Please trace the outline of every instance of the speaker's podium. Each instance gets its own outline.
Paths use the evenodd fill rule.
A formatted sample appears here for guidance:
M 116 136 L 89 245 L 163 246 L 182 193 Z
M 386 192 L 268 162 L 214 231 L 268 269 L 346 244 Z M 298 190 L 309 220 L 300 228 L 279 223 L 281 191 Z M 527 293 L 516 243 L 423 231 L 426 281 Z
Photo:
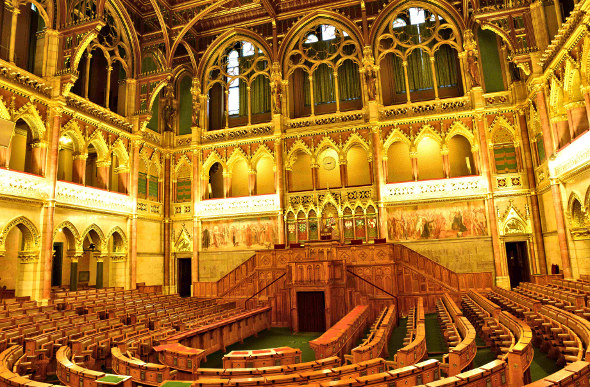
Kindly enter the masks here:
M 333 229 L 331 226 L 327 226 L 320 229 L 320 240 L 323 241 L 328 241 L 332 240 L 332 233 Z

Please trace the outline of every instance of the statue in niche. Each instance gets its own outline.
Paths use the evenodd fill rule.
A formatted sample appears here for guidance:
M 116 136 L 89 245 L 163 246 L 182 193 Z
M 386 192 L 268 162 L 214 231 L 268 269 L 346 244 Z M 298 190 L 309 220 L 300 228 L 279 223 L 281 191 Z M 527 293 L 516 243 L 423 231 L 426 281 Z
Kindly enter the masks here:
M 201 107 L 200 100 L 200 93 L 201 91 L 199 86 L 198 83 L 193 81 L 193 89 L 191 90 L 192 94 L 192 125 L 195 126 L 199 126 L 199 119 Z
M 173 123 L 176 112 L 173 95 L 173 89 L 170 85 L 166 87 L 163 98 L 164 102 L 163 114 L 164 126 L 164 131 L 169 132 L 173 131 Z
M 371 66 L 370 65 L 365 72 L 365 79 L 367 87 L 368 97 L 370 101 L 374 101 L 376 99 L 377 89 L 376 85 L 377 79 L 377 75 L 375 69 Z
M 282 102 L 282 82 L 280 79 L 276 79 L 273 83 L 274 98 L 273 101 L 273 113 L 276 114 L 281 114 Z
M 472 85 L 473 87 L 477 87 L 481 86 L 481 77 L 479 67 L 478 58 L 474 50 L 467 51 L 467 61 L 468 73 L 471 79 Z

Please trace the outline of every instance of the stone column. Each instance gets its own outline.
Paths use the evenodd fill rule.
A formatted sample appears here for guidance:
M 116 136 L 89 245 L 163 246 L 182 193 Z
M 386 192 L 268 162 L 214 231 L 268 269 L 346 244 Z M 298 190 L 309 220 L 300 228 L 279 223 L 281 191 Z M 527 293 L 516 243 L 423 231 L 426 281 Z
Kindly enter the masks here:
M 82 256 L 82 253 L 77 253 L 77 254 L 71 257 L 70 258 L 70 291 L 77 291 L 78 279 L 78 264 L 79 260 Z
M 170 288 L 171 282 L 170 273 L 171 251 L 171 232 L 172 224 L 170 216 L 170 208 L 171 202 L 170 198 L 171 170 L 171 165 L 170 154 L 166 152 L 164 163 L 164 198 L 163 196 L 164 218 L 164 281 L 165 293 L 170 294 L 171 290 Z
M 102 289 L 103 287 L 103 274 L 104 260 L 104 256 L 96 256 L 95 258 L 97 263 L 96 272 L 96 289 Z
M 15 61 L 15 55 L 16 37 L 16 33 L 18 17 L 20 11 L 17 7 L 11 6 L 10 8 L 6 8 L 12 12 L 11 25 L 10 39 L 9 44 L 9 62 L 14 65 Z
M 201 176 L 201 161 L 200 152 L 198 149 L 194 149 L 192 153 L 192 203 L 193 225 L 193 247 L 191 267 L 192 273 L 192 282 L 199 282 L 199 251 L 201 243 L 201 223 L 197 216 L 199 202 L 204 199 L 208 180 L 204 180 Z M 193 141 L 200 139 L 199 128 L 195 127 L 193 130 L 194 135 Z M 191 294 L 194 294 L 194 288 Z
M 287 173 L 289 175 L 290 171 L 286 171 L 284 167 L 283 156 L 283 147 L 281 138 L 275 138 L 274 148 L 275 150 L 275 188 L 279 203 L 280 208 L 277 216 L 278 238 L 278 244 L 284 244 L 286 240 L 285 235 L 284 213 L 285 193 L 284 177 L 283 173 Z
M 231 196 L 231 178 L 232 176 L 230 172 L 224 170 L 222 174 L 223 174 L 223 180 L 224 184 L 223 195 L 224 198 L 227 198 Z
M 72 178 L 73 182 L 78 184 L 85 185 L 86 167 L 86 162 L 88 155 L 86 154 L 78 154 L 74 156 L 73 165 L 73 169 Z
M 17 280 L 15 296 L 20 297 L 30 296 L 33 299 L 38 299 L 39 281 L 37 276 L 39 267 L 39 252 L 25 252 L 23 251 L 18 253 L 18 261 Z M 49 274 L 49 284 L 51 284 L 51 277 Z M 40 284 L 45 285 L 44 281 Z M 41 289 L 43 293 L 45 289 Z
M 115 255 L 110 257 L 111 261 L 111 275 L 110 279 L 113 287 L 125 287 L 125 271 L 126 257 L 123 255 Z
M 121 167 L 117 168 L 116 173 L 118 177 L 118 180 L 119 192 L 126 194 L 130 191 L 128 190 L 129 182 L 129 168 L 125 166 L 126 167 Z
M 47 169 L 46 180 L 49 187 L 48 198 L 43 205 L 41 227 L 41 265 L 42 271 L 41 278 L 42 284 L 41 299 L 48 300 L 51 294 L 51 283 L 53 252 L 53 237 L 55 204 L 59 143 L 60 121 L 62 112 L 60 107 L 52 107 L 49 112 L 51 126 L 48 135 L 50 139 L 49 144 L 50 150 L 47 159 Z
M 97 162 L 96 166 L 97 174 L 97 188 L 108 190 L 109 186 L 109 170 L 111 165 L 111 161 L 105 161 L 101 162 Z
M 536 187 L 536 181 L 534 173 L 534 166 L 532 158 L 529 137 L 527 129 L 526 119 L 523 111 L 519 109 L 518 113 L 522 142 L 524 165 L 526 171 L 529 188 L 529 194 L 531 207 L 532 221 L 534 229 L 534 242 L 536 246 L 535 250 L 537 253 L 539 272 L 538 274 L 547 274 L 547 268 L 544 243 L 541 224 L 541 220 L 537 194 Z
M 450 176 L 450 172 L 449 151 L 447 145 L 443 145 L 441 149 L 441 152 L 443 164 L 443 171 L 445 178 L 449 178 Z
M 530 6 L 531 16 L 534 34 L 537 46 L 542 53 L 548 45 L 550 40 L 549 35 L 547 28 L 547 21 L 546 19 L 542 1 L 538 0 L 531 3 Z
M 498 231 L 497 226 L 497 221 L 495 204 L 493 194 L 493 185 L 491 172 L 489 168 L 490 163 L 487 151 L 482 151 L 482 173 L 487 180 L 489 192 L 486 198 L 486 205 L 488 214 L 494 261 L 496 281 L 497 286 L 509 289 L 510 283 L 507 271 L 507 267 L 504 256 L 501 251 Z M 477 127 L 480 145 L 480 149 L 488 149 L 486 134 L 485 116 L 479 115 L 477 119 Z
M 32 166 L 32 173 L 37 175 L 44 176 L 45 172 L 47 148 L 47 144 L 43 141 L 38 141 L 31 144 Z
M 343 188 L 348 186 L 348 182 L 347 167 L 346 159 L 342 160 L 339 160 L 340 175 L 341 185 Z
M 379 235 L 380 238 L 387 238 L 387 218 L 386 209 L 382 200 L 381 192 L 385 182 L 383 166 L 379 161 L 382 157 L 382 148 L 379 126 L 375 125 L 372 128 L 371 146 L 372 144 L 373 158 L 378 161 L 375 164 L 375 196 L 378 207 L 378 213 Z
M 255 192 L 256 186 L 256 170 L 254 169 L 249 169 L 248 174 L 248 190 L 249 196 L 255 195 L 257 193 Z
M 412 166 L 412 171 L 413 179 L 414 181 L 418 181 L 419 177 L 418 162 L 418 154 L 415 146 L 413 144 L 410 148 L 410 150 L 409 155 L 411 160 Z
M 131 143 L 131 168 L 130 195 L 129 195 L 132 202 L 133 211 L 128 220 L 128 225 L 129 245 L 128 249 L 129 253 L 129 281 L 125 283 L 125 289 L 135 289 L 137 280 L 137 209 L 138 187 L 138 177 L 140 157 L 139 152 L 141 144 L 141 140 L 138 135 Z M 137 120 L 135 123 L 136 127 L 139 126 Z
M 312 185 L 314 190 L 319 189 L 321 188 L 319 184 L 319 165 L 315 162 L 317 161 L 312 161 L 311 168 L 312 181 Z
M 563 273 L 565 278 L 572 278 L 572 274 L 571 269 L 564 216 L 562 200 L 559 185 L 559 181 L 552 177 L 550 180 L 556 224 L 559 247 Z M 541 89 L 537 94 L 537 110 L 539 114 L 543 135 L 546 158 L 551 159 L 555 152 L 555 143 L 552 139 L 551 135 L 550 122 L 547 109 L 544 91 Z

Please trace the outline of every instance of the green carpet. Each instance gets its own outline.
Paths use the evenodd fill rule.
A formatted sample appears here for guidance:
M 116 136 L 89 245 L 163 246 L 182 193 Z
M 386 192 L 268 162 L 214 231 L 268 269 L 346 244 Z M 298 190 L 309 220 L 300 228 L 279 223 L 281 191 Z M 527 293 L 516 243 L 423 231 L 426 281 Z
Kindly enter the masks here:
M 534 346 L 534 357 L 532 362 L 530 366 L 530 375 L 532 381 L 536 381 L 541 379 L 553 373 L 558 371 L 560 369 L 553 360 L 548 357 L 540 348 Z
M 235 350 L 251 350 L 271 348 L 286 346 L 301 349 L 302 362 L 313 361 L 315 357 L 314 353 L 309 346 L 308 342 L 320 336 L 322 333 L 309 332 L 303 333 L 291 333 L 290 328 L 273 328 L 262 332 L 256 337 L 252 336 L 245 340 L 242 344 L 237 343 L 230 346 L 225 350 L 228 352 Z M 224 364 L 222 360 L 224 353 L 218 351 L 207 356 L 207 362 L 201 363 L 199 367 L 208 368 L 222 368 Z
M 448 348 L 444 339 L 438 319 L 436 313 L 431 314 L 425 314 L 425 325 L 426 343 L 428 354 L 429 352 L 428 358 L 437 360 L 442 361 L 443 354 L 448 353 Z
M 397 350 L 403 347 L 403 341 L 406 335 L 406 328 L 407 318 L 400 318 L 398 322 L 398 326 L 394 328 L 389 341 L 388 345 L 388 349 L 389 355 L 388 360 L 393 360 Z
M 476 338 L 476 342 L 477 350 L 476 355 L 473 362 L 473 368 L 479 367 L 496 359 L 496 356 L 488 346 L 487 348 L 485 341 L 477 333 Z

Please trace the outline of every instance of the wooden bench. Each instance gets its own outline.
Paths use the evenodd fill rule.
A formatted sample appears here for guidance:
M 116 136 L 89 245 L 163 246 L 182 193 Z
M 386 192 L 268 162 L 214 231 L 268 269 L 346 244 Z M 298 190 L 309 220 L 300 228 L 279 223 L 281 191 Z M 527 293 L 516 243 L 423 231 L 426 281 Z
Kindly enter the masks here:
M 398 368 L 413 365 L 423 360 L 427 355 L 424 314 L 423 299 L 418 297 L 415 307 L 411 308 L 408 316 L 406 337 L 404 340 L 404 347 L 398 350 L 394 358 L 394 362 Z
M 387 356 L 387 345 L 392 332 L 397 323 L 397 314 L 394 305 L 390 305 L 381 312 L 371 329 L 369 336 L 359 345 L 352 349 L 352 356 L 345 355 L 345 359 L 349 360 L 352 363 L 356 363 L 374 358 L 380 357 L 383 355 Z
M 267 349 L 233 351 L 223 356 L 223 364 L 224 368 L 252 368 L 287 365 L 301 362 L 301 350 L 288 347 L 280 347 Z

